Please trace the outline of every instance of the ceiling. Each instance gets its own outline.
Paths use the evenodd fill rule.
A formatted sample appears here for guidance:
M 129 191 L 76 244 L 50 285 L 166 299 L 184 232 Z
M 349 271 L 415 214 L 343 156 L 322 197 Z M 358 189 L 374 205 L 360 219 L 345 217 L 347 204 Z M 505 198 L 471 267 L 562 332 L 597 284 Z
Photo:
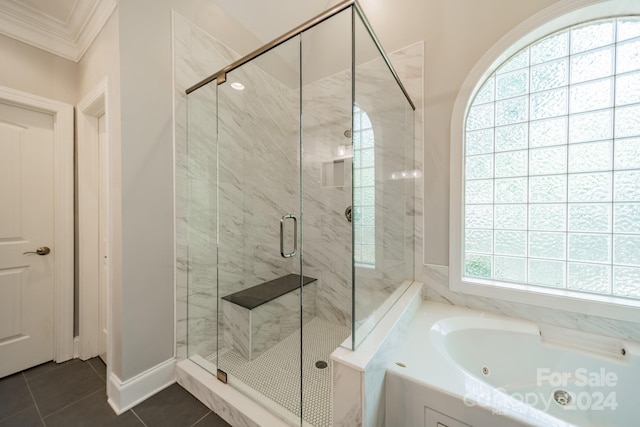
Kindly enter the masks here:
M 116 7 L 119 0 L 0 0 L 0 33 L 78 63 Z M 341 0 L 274 0 L 266 1 L 244 0 L 212 0 L 261 40 L 266 43 L 319 14 L 333 5 L 337 4 Z
M 259 39 L 265 43 L 269 42 L 319 14 L 341 1 L 339 0 L 273 0 L 267 1 L 245 0 L 214 0 L 215 3 L 251 32 Z
M 117 4 L 117 0 L 0 0 L 0 33 L 75 62 L 80 60 L 111 15 Z

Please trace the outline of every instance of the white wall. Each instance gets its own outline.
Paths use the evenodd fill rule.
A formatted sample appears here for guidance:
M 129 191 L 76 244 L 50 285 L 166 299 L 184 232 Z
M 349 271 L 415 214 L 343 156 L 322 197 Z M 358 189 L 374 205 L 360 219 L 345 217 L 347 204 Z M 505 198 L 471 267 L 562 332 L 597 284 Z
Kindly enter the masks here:
M 120 7 L 120 53 L 122 125 L 121 155 L 122 251 L 121 294 L 115 296 L 114 304 L 121 303 L 120 314 L 121 329 L 117 337 L 121 351 L 121 366 L 114 366 L 114 372 L 123 382 L 173 357 L 173 238 L 172 174 L 173 168 L 172 151 L 171 60 L 170 17 L 166 2 L 155 2 L 154 8 L 143 2 L 121 2 Z
M 0 68 L 0 85 L 71 104 L 76 102 L 76 85 L 77 65 L 73 62 L 0 34 L 0 55 L 3 64 Z
M 119 93 L 119 16 L 117 8 L 108 20 L 103 28 L 84 55 L 78 64 L 77 80 L 76 84 L 78 97 L 77 102 L 81 99 L 99 83 L 103 78 L 108 76 L 110 81 L 109 84 L 113 86 L 116 93 Z
M 111 259 L 113 295 L 120 295 L 122 286 L 121 277 L 121 256 L 120 258 L 121 239 L 120 174 L 120 137 L 121 133 L 120 126 L 121 119 L 120 106 L 119 29 L 119 14 L 117 8 L 111 16 L 97 37 L 79 62 L 76 82 L 77 92 L 77 103 L 81 100 L 104 79 L 107 78 L 108 86 L 106 113 L 108 118 L 110 175 L 110 204 L 111 226 L 110 244 L 113 255 Z M 121 372 L 121 349 L 120 342 L 117 338 L 121 332 L 120 322 L 121 304 L 121 298 L 111 298 L 111 308 L 114 314 L 110 333 L 115 339 L 112 354 L 108 356 L 111 364 L 110 369 L 117 373 Z

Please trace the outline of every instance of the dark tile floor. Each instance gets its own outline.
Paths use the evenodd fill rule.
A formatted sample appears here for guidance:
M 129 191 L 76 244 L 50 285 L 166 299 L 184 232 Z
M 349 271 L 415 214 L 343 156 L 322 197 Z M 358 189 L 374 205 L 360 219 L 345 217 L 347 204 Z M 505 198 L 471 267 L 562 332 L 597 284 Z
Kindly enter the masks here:
M 82 426 L 93 427 L 165 426 L 170 427 L 225 427 L 229 425 L 176 383 L 119 416 L 115 414 L 107 402 L 105 381 L 106 367 L 98 357 L 84 362 L 77 359 L 60 364 L 50 362 L 4 378 L 0 380 L 0 427 L 78 427 Z

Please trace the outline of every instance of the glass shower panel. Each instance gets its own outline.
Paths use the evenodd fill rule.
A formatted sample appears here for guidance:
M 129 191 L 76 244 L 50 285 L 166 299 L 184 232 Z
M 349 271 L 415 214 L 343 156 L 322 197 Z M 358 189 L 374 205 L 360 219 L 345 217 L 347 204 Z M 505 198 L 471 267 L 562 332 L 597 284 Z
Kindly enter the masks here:
M 301 344 L 301 253 L 300 100 L 300 37 L 295 37 L 226 74 L 226 81 L 218 86 L 218 331 L 217 368 L 230 384 L 279 412 L 293 414 L 297 423 L 301 412 L 301 376 L 300 372 Z
M 216 261 L 217 257 L 216 238 L 216 140 L 217 136 L 216 103 L 217 96 L 215 84 L 210 84 L 189 95 L 188 104 L 186 184 L 186 239 L 188 250 L 187 263 L 187 350 L 189 358 L 209 370 L 215 372 L 216 333 L 218 312 L 217 301 Z M 186 296 L 178 295 L 180 299 Z M 178 288 L 179 293 L 184 292 Z
M 351 204 L 351 165 L 352 79 L 351 8 L 302 33 L 302 83 L 303 143 L 304 274 L 318 280 L 304 287 L 303 334 L 303 420 L 316 427 L 331 427 L 331 381 L 330 354 L 351 334 L 352 300 L 351 225 L 344 213 Z
M 356 12 L 354 23 L 355 62 L 353 120 L 353 221 L 354 297 L 353 348 L 357 347 L 413 280 L 413 204 L 415 180 L 413 146 L 413 109 L 395 78 L 390 67 L 375 41 L 375 37 L 364 22 L 360 14 Z
M 177 296 L 187 298 L 187 341 L 189 358 L 294 425 L 331 426 L 331 352 L 340 345 L 354 350 L 412 281 L 414 272 L 413 240 L 414 164 L 413 110 L 356 4 L 326 15 L 283 43 L 264 46 L 265 52 L 231 65 L 226 75 L 212 75 L 212 81 L 188 94 L 187 183 L 178 188 L 186 190 L 186 211 L 177 231 L 187 242 L 188 287 Z

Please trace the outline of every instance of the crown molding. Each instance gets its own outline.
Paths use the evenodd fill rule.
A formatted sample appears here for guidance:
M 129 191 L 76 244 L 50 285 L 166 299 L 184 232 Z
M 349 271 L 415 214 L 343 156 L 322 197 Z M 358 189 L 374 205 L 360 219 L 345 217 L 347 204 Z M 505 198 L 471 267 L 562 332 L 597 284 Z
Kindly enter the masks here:
M 7 0 L 0 0 L 0 33 L 15 39 L 75 62 L 79 62 L 93 41 L 97 36 L 117 6 L 117 0 L 78 0 L 74 6 L 65 22 L 61 21 L 18 2 Z

